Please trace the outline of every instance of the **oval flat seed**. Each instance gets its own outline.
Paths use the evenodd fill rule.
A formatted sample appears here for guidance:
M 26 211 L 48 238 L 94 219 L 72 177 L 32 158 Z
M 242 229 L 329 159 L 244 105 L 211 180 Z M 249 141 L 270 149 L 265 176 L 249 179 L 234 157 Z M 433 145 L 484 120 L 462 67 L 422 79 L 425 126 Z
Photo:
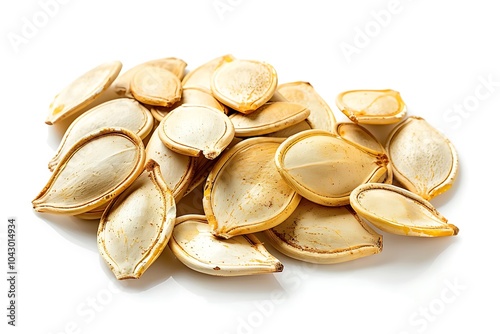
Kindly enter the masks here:
M 182 95 L 182 87 L 181 82 L 178 77 L 171 72 L 162 68 L 151 66 L 144 66 L 136 72 L 131 82 L 130 88 L 134 98 L 143 103 L 151 105 L 167 107 L 171 106 L 180 100 Z
M 162 68 L 171 72 L 181 80 L 183 79 L 186 66 L 187 66 L 186 62 L 181 59 L 173 57 L 169 57 L 167 58 L 163 58 L 151 60 L 140 64 L 133 67 L 126 71 L 122 74 L 117 77 L 111 88 L 118 96 L 123 97 L 127 97 L 132 98 L 134 97 L 130 89 L 131 82 L 135 74 L 141 69 L 147 66 L 150 66 Z
M 367 124 L 391 124 L 399 122 L 405 117 L 407 110 L 406 105 L 402 99 L 399 92 L 389 89 L 384 90 L 354 90 L 343 92 L 338 95 L 336 102 L 338 108 L 352 121 L 356 123 Z
M 33 207 L 38 212 L 75 215 L 87 212 L 104 204 L 116 196 L 128 187 L 142 171 L 145 159 L 145 150 L 141 139 L 131 131 L 121 128 L 103 128 L 87 135 L 82 138 L 63 156 L 46 185 L 36 198 L 32 201 Z
M 44 123 L 51 125 L 59 121 L 79 113 L 87 106 L 106 90 L 117 77 L 122 67 L 121 62 L 117 61 L 104 63 L 88 71 L 76 79 L 63 89 L 53 100 L 49 108 L 49 114 Z
M 282 140 L 277 138 L 258 137 L 245 140 L 237 144 L 221 156 L 209 174 L 205 186 L 203 204 L 206 215 L 214 234 L 224 238 L 228 238 L 238 235 L 262 231 L 275 226 L 280 223 L 290 215 L 299 203 L 300 197 L 280 176 L 273 162 L 275 153 Z
M 235 135 L 241 137 L 248 137 L 262 135 L 282 130 L 298 123 L 304 120 L 309 116 L 310 112 L 308 109 L 299 104 L 287 102 L 272 102 L 265 104 L 250 114 L 247 115 L 239 113 L 234 113 L 229 117 L 235 128 Z
M 214 72 L 218 66 L 222 63 L 226 61 L 231 61 L 235 59 L 231 54 L 227 54 L 222 56 L 215 58 L 199 66 L 188 73 L 187 73 L 182 82 L 183 89 L 192 88 L 197 88 L 206 90 L 211 92 L 211 79 Z
M 191 157 L 174 152 L 164 145 L 159 136 L 159 127 L 157 127 L 153 133 L 146 147 L 146 161 L 151 159 L 159 164 L 162 176 L 167 186 L 171 190 L 176 202 L 180 200 L 183 197 L 195 174 L 195 159 Z
M 345 262 L 382 252 L 382 237 L 360 219 L 354 211 L 347 206 L 337 207 L 327 207 L 302 199 L 299 205 L 289 218 L 274 228 L 265 231 L 265 235 L 269 238 L 271 245 L 284 254 L 293 258 L 303 261 L 321 264 L 327 264 Z
M 336 124 L 335 129 L 335 133 L 337 134 L 345 140 L 357 145 L 361 145 L 366 150 L 372 151 L 376 154 L 386 154 L 385 148 L 371 132 L 367 129 L 359 124 L 347 122 L 341 122 Z M 392 165 L 391 165 L 390 160 L 387 164 L 387 171 L 378 182 L 387 183 L 392 183 L 393 179 Z
M 259 61 L 252 60 L 224 59 L 212 75 L 211 84 L 211 91 L 215 98 L 224 104 L 244 114 L 248 114 L 256 110 L 272 97 L 277 87 L 277 75 L 275 69 L 269 64 Z
M 352 144 L 338 136 L 323 130 L 307 130 L 288 138 L 279 147 L 275 156 L 275 163 L 279 172 L 285 181 L 302 196 L 318 204 L 329 206 L 340 206 L 348 204 L 350 192 L 360 184 L 377 181 L 387 172 L 387 157 L 383 154 L 378 154 L 365 150 L 361 146 Z
M 108 264 L 117 279 L 139 279 L 158 257 L 166 246 L 171 235 L 175 223 L 176 211 L 175 202 L 170 190 L 164 182 L 158 164 L 150 159 L 144 168 L 143 173 L 122 193 L 111 202 L 104 212 L 100 222 L 97 234 L 98 248 L 101 255 Z
M 234 137 L 234 128 L 228 116 L 216 109 L 207 106 L 191 105 L 182 105 L 169 113 L 160 123 L 159 128 L 159 134 L 162 141 L 169 148 L 179 153 L 191 156 L 200 156 L 201 152 L 208 159 L 214 159 L 229 145 Z
M 284 98 L 290 102 L 298 103 L 310 110 L 310 114 L 307 119 L 307 121 L 312 129 L 318 129 L 327 131 L 333 133 L 336 120 L 330 107 L 318 93 L 310 83 L 301 81 L 293 82 L 280 84 L 277 88 L 277 90 Z
M 456 178 L 458 171 L 458 155 L 452 143 L 426 121 L 419 117 L 412 116 L 395 127 L 389 136 L 387 143 L 387 150 L 389 158 L 393 166 L 394 176 L 404 187 L 428 200 L 433 198 L 451 188 Z
M 360 185 L 351 194 L 350 199 L 350 203 L 353 208 L 358 214 L 383 231 L 395 234 L 410 236 L 429 237 L 451 236 L 457 234 L 459 230 L 456 226 L 448 223 L 446 218 L 441 215 L 430 203 L 419 196 L 409 191 L 392 185 L 376 183 Z
M 283 264 L 268 252 L 260 241 L 253 235 L 237 236 L 227 240 L 218 238 L 213 235 L 205 216 L 199 215 L 188 215 L 177 218 L 173 233 L 169 243 L 169 247 L 177 258 L 188 267 L 196 271 L 206 274 L 218 276 L 238 276 L 280 272 L 283 270 Z
M 95 107 L 85 112 L 73 121 L 66 131 L 62 139 L 56 154 L 49 163 L 49 169 L 52 171 L 59 162 L 64 154 L 82 137 L 95 130 L 108 127 L 123 127 L 137 134 L 140 138 L 144 139 L 149 134 L 153 127 L 153 118 L 150 112 L 138 102 L 132 99 L 124 98 L 121 98 L 109 101 Z

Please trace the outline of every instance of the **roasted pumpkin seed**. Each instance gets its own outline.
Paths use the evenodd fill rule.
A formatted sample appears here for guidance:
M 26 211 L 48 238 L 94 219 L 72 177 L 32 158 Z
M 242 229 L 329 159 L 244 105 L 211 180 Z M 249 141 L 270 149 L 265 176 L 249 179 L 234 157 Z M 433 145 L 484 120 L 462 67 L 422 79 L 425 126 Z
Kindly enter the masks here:
M 333 133 L 336 120 L 332 110 L 326 102 L 309 82 L 299 81 L 291 82 L 281 84 L 277 87 L 277 91 L 288 101 L 300 104 L 310 110 L 310 114 L 306 120 L 312 129 L 318 129 L 327 131 Z
M 169 247 L 177 258 L 188 267 L 196 271 L 206 274 L 218 276 L 238 276 L 280 272 L 283 270 L 283 264 L 266 250 L 262 243 L 252 234 L 234 237 L 228 240 L 218 238 L 213 235 L 205 216 L 201 215 L 188 215 L 177 218 L 173 233 L 169 243 Z
M 187 63 L 181 59 L 173 57 L 169 57 L 167 58 L 163 58 L 151 60 L 140 64 L 133 67 L 126 71 L 122 74 L 117 77 L 111 88 L 118 96 L 123 97 L 127 97 L 132 98 L 134 97 L 130 89 L 131 82 L 136 73 L 142 68 L 152 66 L 161 68 L 167 70 L 171 72 L 181 80 L 184 78 L 184 74 Z
M 121 98 L 109 101 L 95 107 L 83 113 L 70 124 L 63 137 L 55 155 L 48 164 L 51 171 L 59 162 L 64 154 L 83 136 L 95 130 L 108 127 L 122 127 L 128 129 L 136 134 L 143 139 L 149 134 L 153 127 L 153 118 L 150 112 L 138 102 L 132 99 L 126 98 Z
M 235 113 L 230 116 L 229 117 L 235 128 L 235 135 L 241 137 L 248 137 L 266 134 L 282 130 L 298 123 L 304 120 L 309 116 L 310 112 L 308 109 L 299 104 L 287 102 L 270 102 L 265 104 L 250 114 Z
M 137 71 L 131 81 L 130 88 L 133 96 L 139 101 L 146 104 L 157 106 L 168 107 L 181 100 L 182 95 L 182 87 L 181 82 L 178 77 L 171 72 L 162 68 L 156 67 L 151 65 L 142 67 Z
M 303 198 L 291 216 L 277 226 L 265 231 L 265 235 L 269 238 L 271 245 L 284 254 L 293 258 L 303 261 L 322 264 L 340 263 L 379 253 L 382 251 L 382 236 L 365 224 L 349 206 L 333 207 L 322 206 Z
M 123 128 L 102 128 L 82 137 L 61 159 L 46 185 L 36 198 L 32 202 L 35 211 L 62 214 L 75 215 L 87 212 L 102 205 L 118 195 L 128 187 L 142 171 L 145 159 L 145 150 L 141 139 L 135 133 Z
M 122 193 L 108 205 L 101 218 L 97 234 L 98 248 L 101 255 L 107 263 L 117 279 L 138 279 L 158 257 L 166 246 L 170 237 L 175 223 L 176 207 L 172 193 L 163 180 L 159 165 L 153 160 L 149 160 L 140 176 Z
M 186 155 L 198 157 L 202 153 L 208 159 L 214 159 L 229 145 L 234 137 L 234 127 L 227 115 L 216 109 L 206 106 L 185 104 L 174 109 L 160 122 L 159 129 L 159 134 L 163 143 L 172 150 Z
M 340 206 L 348 204 L 350 192 L 360 184 L 378 181 L 387 171 L 387 155 L 370 151 L 349 142 L 334 134 L 321 130 L 307 130 L 299 133 L 286 139 L 276 151 L 275 162 L 279 172 L 285 181 L 302 196 L 318 204 L 329 206 Z
M 235 110 L 245 114 L 248 114 L 256 110 L 272 98 L 277 86 L 277 75 L 275 69 L 271 65 L 261 61 L 233 59 L 224 58 L 224 61 L 217 67 L 212 76 L 211 83 L 211 92 L 219 101 Z
M 92 102 L 109 87 L 116 78 L 121 70 L 122 64 L 119 60 L 102 64 L 88 71 L 76 79 L 63 89 L 60 93 L 56 95 L 49 107 L 49 114 L 45 122 L 46 124 L 51 125 L 59 121 L 82 112 L 84 108 Z
M 361 185 L 351 192 L 350 203 L 352 207 L 358 214 L 383 231 L 395 234 L 410 236 L 429 237 L 451 236 L 457 234 L 459 230 L 456 226 L 448 223 L 446 218 L 440 214 L 432 204 L 416 194 L 409 191 L 393 185 L 377 183 Z
M 277 138 L 257 137 L 244 140 L 237 144 L 221 156 L 209 174 L 205 186 L 203 204 L 206 216 L 214 234 L 224 238 L 228 238 L 238 235 L 262 231 L 273 227 L 284 221 L 291 214 L 298 204 L 301 198 L 282 178 L 273 162 L 273 158 L 279 145 L 284 140 Z
M 338 95 L 336 102 L 337 106 L 349 119 L 355 123 L 368 124 L 391 124 L 399 122 L 405 117 L 407 110 L 406 105 L 402 99 L 399 92 L 389 89 L 384 90 L 352 90 L 343 92 Z
M 458 155 L 454 147 L 451 142 L 425 120 L 420 117 L 412 116 L 394 128 L 387 141 L 387 153 L 392 164 L 395 178 L 405 187 L 409 190 L 423 197 L 424 199 L 429 200 L 451 188 L 456 178 L 458 171 Z

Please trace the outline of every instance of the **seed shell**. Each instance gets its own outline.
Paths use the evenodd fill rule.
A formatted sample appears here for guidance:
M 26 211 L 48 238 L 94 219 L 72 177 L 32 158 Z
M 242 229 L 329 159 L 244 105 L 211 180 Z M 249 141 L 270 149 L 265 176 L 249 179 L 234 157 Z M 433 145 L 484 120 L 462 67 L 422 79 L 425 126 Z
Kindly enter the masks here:
M 140 176 L 122 193 L 108 205 L 101 218 L 97 234 L 98 248 L 101 255 L 108 264 L 117 279 L 139 279 L 158 257 L 166 246 L 170 237 L 175 223 L 176 211 L 175 202 L 170 190 L 163 180 L 159 165 L 153 160 L 149 160 Z
M 49 180 L 37 197 L 32 202 L 35 211 L 59 214 L 75 215 L 87 212 L 100 206 L 109 201 L 127 188 L 142 171 L 145 159 L 145 150 L 141 139 L 135 133 L 123 128 L 102 128 L 82 137 L 62 158 L 59 164 L 55 166 L 54 171 Z
M 254 235 L 250 234 L 242 236 L 236 236 L 228 240 L 215 237 L 212 233 L 205 216 L 201 215 L 187 215 L 177 218 L 172 237 L 169 242 L 169 247 L 177 258 L 188 267 L 194 270 L 205 274 L 217 276 L 238 276 L 280 272 L 283 270 L 283 265 L 279 260 L 269 253 L 261 242 Z
M 100 65 L 88 71 L 76 79 L 63 89 L 60 93 L 56 95 L 49 107 L 49 114 L 44 123 L 51 125 L 64 119 L 83 111 L 83 109 L 91 103 L 107 89 L 117 77 L 122 67 L 122 63 L 118 61 L 111 61 Z
M 362 217 L 383 231 L 399 235 L 425 237 L 433 237 L 452 236 L 457 234 L 459 230 L 456 226 L 448 223 L 446 218 L 440 214 L 432 204 L 416 194 L 409 191 L 393 185 L 377 183 L 361 185 L 351 192 L 350 203 L 353 209 Z

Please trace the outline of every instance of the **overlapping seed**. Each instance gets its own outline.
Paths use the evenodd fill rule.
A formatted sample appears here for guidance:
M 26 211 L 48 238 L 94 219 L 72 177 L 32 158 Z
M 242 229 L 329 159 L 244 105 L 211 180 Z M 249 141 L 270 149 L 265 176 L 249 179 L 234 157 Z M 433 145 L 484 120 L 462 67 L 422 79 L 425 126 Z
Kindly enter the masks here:
M 49 166 L 52 175 L 32 204 L 36 211 L 100 221 L 97 236 L 99 252 L 117 279 L 140 278 L 168 245 L 177 259 L 193 270 L 214 276 L 232 276 L 276 273 L 284 270 L 283 263 L 271 254 L 256 236 L 260 233 L 279 253 L 296 260 L 322 264 L 330 264 L 355 260 L 380 253 L 383 248 L 383 235 L 373 230 L 371 224 L 384 233 L 416 237 L 455 236 L 459 231 L 428 201 L 453 186 L 458 170 L 458 154 L 450 141 L 419 116 L 407 116 L 406 105 L 396 90 L 353 90 L 340 93 L 335 101 L 339 109 L 350 121 L 338 121 L 326 100 L 306 80 L 278 84 L 276 71 L 272 65 L 260 60 L 241 59 L 226 53 L 186 72 L 187 63 L 176 57 L 154 59 L 130 68 L 120 76 L 121 62 L 104 63 L 83 75 L 61 91 L 50 107 L 47 124 L 81 113 L 70 124 Z M 386 139 L 359 124 L 383 127 L 397 122 Z M 393 178 L 406 189 L 393 185 Z

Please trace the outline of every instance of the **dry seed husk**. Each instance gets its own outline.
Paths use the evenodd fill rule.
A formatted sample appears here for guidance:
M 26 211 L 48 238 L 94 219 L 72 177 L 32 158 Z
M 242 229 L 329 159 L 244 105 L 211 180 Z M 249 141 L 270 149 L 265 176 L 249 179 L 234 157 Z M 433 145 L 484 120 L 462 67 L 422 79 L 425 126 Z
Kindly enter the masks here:
M 344 139 L 354 144 L 360 145 L 366 149 L 381 154 L 386 154 L 385 148 L 378 140 L 369 130 L 362 126 L 358 124 L 349 122 L 341 122 L 336 124 L 335 129 L 335 133 Z M 389 161 L 387 165 L 387 173 L 378 181 L 385 183 L 392 183 L 393 177 L 392 166 Z
M 383 231 L 395 234 L 410 236 L 429 237 L 451 236 L 457 234 L 459 230 L 456 226 L 448 223 L 446 218 L 441 215 L 432 204 L 416 194 L 409 191 L 393 185 L 377 183 L 361 185 L 352 191 L 350 198 L 350 203 L 353 209 L 362 217 Z
M 342 92 L 337 96 L 336 103 L 338 108 L 352 121 L 356 123 L 367 124 L 391 124 L 399 122 L 406 116 L 407 110 L 406 105 L 402 99 L 399 92 L 389 89 L 384 90 L 354 90 Z
M 265 231 L 265 235 L 269 238 L 271 245 L 284 254 L 293 258 L 303 261 L 321 264 L 329 264 L 349 261 L 379 253 L 383 250 L 382 236 L 365 224 L 349 206 L 335 207 L 322 206 L 302 198 L 301 202 L 290 217 L 274 228 Z
M 273 227 L 285 220 L 293 211 L 299 203 L 301 197 L 282 179 L 274 164 L 273 158 L 283 138 L 256 137 L 244 140 L 222 154 L 208 176 L 205 186 L 203 204 L 208 221 L 215 235 L 225 238 L 229 238 L 238 235 L 262 231 Z
M 149 160 L 140 176 L 122 193 L 111 202 L 104 212 L 99 225 L 97 236 L 99 252 L 107 263 L 117 279 L 138 279 L 158 257 L 166 246 L 170 237 L 175 223 L 176 207 L 173 195 L 163 180 L 159 165 L 153 160 Z
M 225 59 L 217 68 L 212 75 L 211 84 L 211 91 L 216 99 L 235 110 L 245 114 L 250 114 L 272 98 L 277 86 L 277 74 L 275 70 L 271 65 L 261 61 L 233 59 Z
M 394 128 L 388 138 L 386 148 L 389 158 L 393 167 L 394 177 L 407 189 L 423 197 L 424 199 L 429 200 L 451 188 L 456 178 L 458 171 L 458 155 L 454 147 L 451 142 L 425 120 L 419 117 L 412 116 Z
M 310 110 L 310 114 L 307 119 L 306 119 L 312 129 L 318 129 L 327 131 L 333 134 L 336 120 L 330 107 L 309 82 L 298 81 L 294 82 L 290 82 L 281 84 L 277 87 L 277 90 L 287 101 L 301 104 Z
M 95 130 L 108 127 L 120 127 L 125 128 L 135 133 L 143 140 L 149 134 L 153 127 L 153 118 L 150 112 L 143 106 L 135 100 L 127 98 L 120 98 L 109 101 L 95 107 L 85 112 L 73 121 L 66 131 L 62 139 L 56 154 L 49 163 L 49 169 L 53 170 L 64 154 L 83 136 Z
M 154 131 L 146 147 L 146 161 L 153 160 L 159 164 L 162 176 L 168 188 L 171 190 L 176 202 L 180 200 L 184 195 L 195 174 L 195 159 L 191 157 L 174 152 L 164 145 L 159 136 L 159 126 Z
M 87 212 L 104 204 L 119 194 L 129 186 L 142 171 L 145 160 L 145 150 L 141 139 L 135 133 L 123 128 L 102 128 L 82 137 L 62 158 L 44 188 L 32 202 L 35 210 L 39 212 L 74 215 Z
M 54 98 L 49 108 L 49 114 L 44 123 L 51 125 L 59 121 L 82 112 L 86 106 L 91 103 L 107 89 L 116 78 L 122 69 L 122 64 L 119 60 L 100 64 L 100 65 L 88 71 L 76 79 L 67 86 L 58 94 Z
M 229 145 L 234 137 L 234 127 L 227 115 L 217 109 L 206 106 L 185 104 L 174 109 L 160 122 L 159 129 L 159 134 L 162 141 L 166 146 L 175 151 L 187 155 L 197 157 L 202 154 L 208 159 L 214 159 Z
M 251 234 L 234 237 L 228 240 L 218 238 L 213 235 L 205 216 L 201 215 L 187 215 L 177 218 L 173 233 L 169 243 L 169 247 L 177 258 L 188 267 L 196 271 L 206 274 L 218 276 L 238 276 L 280 272 L 283 270 L 283 264 L 276 258 L 268 252 L 258 238 Z
M 133 95 L 130 89 L 130 85 L 132 80 L 134 76 L 138 71 L 146 66 L 150 66 L 162 68 L 171 72 L 181 80 L 182 80 L 184 76 L 187 63 L 181 59 L 173 57 L 169 57 L 167 58 L 163 58 L 151 60 L 140 64 L 133 67 L 129 69 L 117 77 L 110 88 L 119 96 L 122 97 L 126 97 L 133 98 Z
M 173 105 L 177 102 L 181 100 L 182 94 L 182 87 L 181 82 L 178 77 L 171 72 L 162 68 L 156 67 L 151 65 L 140 68 L 135 74 L 132 79 L 130 86 L 133 97 L 142 103 L 157 106 L 169 107 Z
M 216 69 L 222 62 L 234 60 L 235 59 L 231 54 L 227 54 L 222 56 L 215 58 L 199 66 L 188 73 L 186 75 L 183 79 L 182 82 L 183 89 L 192 88 L 197 88 L 209 91 L 211 91 L 211 79 L 213 74 Z
M 247 137 L 263 135 L 282 130 L 298 123 L 304 120 L 309 116 L 310 112 L 307 108 L 299 104 L 287 102 L 270 102 L 265 104 L 250 114 L 235 113 L 229 117 L 235 128 L 235 135 L 241 137 Z
M 275 163 L 279 172 L 285 181 L 302 196 L 318 204 L 329 206 L 340 206 L 348 204 L 350 192 L 360 184 L 378 181 L 387 171 L 387 158 L 385 154 L 376 153 L 366 150 L 343 139 L 339 136 L 322 130 L 307 130 L 286 139 L 279 147 L 275 156 Z

